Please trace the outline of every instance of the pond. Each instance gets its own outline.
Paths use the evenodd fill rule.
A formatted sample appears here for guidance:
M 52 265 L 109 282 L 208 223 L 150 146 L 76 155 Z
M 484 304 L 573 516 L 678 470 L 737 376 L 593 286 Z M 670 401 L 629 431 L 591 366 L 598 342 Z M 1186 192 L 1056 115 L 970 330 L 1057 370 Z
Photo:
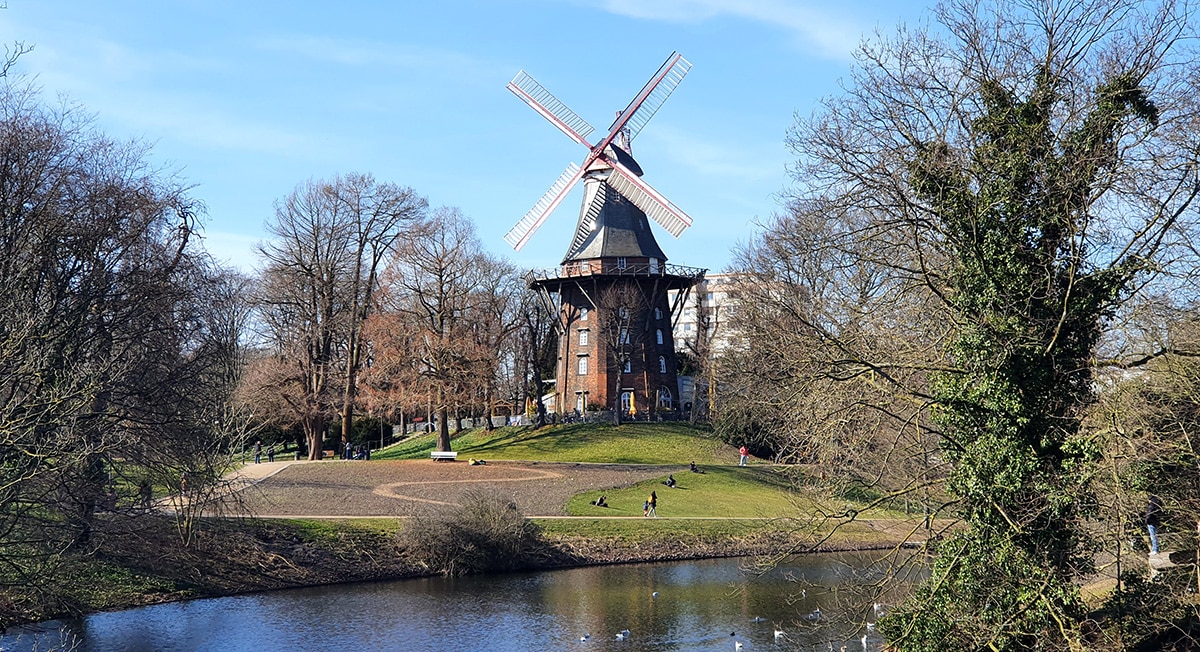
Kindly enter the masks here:
M 44 624 L 37 629 L 11 633 L 0 640 L 3 651 L 66 649 L 84 651 L 297 650 L 451 650 L 455 652 L 552 650 L 607 651 L 794 650 L 880 650 L 883 641 L 863 624 L 875 620 L 871 603 L 849 597 L 884 574 L 874 555 L 861 553 L 799 556 L 761 575 L 743 569 L 746 560 L 716 560 L 594 567 L 544 572 L 458 578 L 434 578 L 318 587 L 173 603 Z

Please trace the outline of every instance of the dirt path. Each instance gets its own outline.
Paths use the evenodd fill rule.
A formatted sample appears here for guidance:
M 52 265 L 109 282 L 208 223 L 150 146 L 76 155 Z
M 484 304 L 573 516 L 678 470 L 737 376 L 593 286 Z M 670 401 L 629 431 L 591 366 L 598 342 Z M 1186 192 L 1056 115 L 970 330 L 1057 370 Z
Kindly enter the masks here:
M 621 487 L 682 470 L 687 467 L 561 463 L 490 462 L 482 466 L 472 466 L 464 462 L 436 462 L 429 460 L 373 461 L 277 462 L 243 466 L 236 477 L 248 486 L 240 492 L 246 513 L 262 516 L 363 517 L 387 517 L 410 516 L 429 504 L 458 504 L 468 491 L 485 488 L 511 495 L 525 514 L 531 516 L 566 516 L 565 506 L 572 496 L 583 491 Z

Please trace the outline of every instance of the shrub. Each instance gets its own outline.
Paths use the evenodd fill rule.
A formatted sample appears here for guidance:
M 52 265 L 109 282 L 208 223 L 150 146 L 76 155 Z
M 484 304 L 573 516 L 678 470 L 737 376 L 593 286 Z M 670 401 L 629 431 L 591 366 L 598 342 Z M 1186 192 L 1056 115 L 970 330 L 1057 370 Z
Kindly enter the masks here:
M 465 494 L 462 505 L 431 508 L 411 518 L 401 535 L 401 543 L 413 560 L 440 574 L 451 576 L 479 573 L 517 570 L 531 566 L 546 553 L 546 548 L 537 526 L 526 519 L 512 500 L 494 491 L 475 489 Z

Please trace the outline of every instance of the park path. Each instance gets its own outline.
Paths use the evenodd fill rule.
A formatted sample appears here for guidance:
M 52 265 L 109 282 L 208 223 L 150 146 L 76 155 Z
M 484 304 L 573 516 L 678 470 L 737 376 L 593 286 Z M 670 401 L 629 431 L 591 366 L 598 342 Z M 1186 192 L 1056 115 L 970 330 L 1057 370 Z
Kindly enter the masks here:
M 312 462 L 309 460 L 289 460 L 285 461 L 265 462 L 256 464 L 252 462 L 245 465 L 226 474 L 225 479 L 234 483 L 247 484 L 255 484 L 272 476 L 282 471 L 293 464 L 306 464 Z

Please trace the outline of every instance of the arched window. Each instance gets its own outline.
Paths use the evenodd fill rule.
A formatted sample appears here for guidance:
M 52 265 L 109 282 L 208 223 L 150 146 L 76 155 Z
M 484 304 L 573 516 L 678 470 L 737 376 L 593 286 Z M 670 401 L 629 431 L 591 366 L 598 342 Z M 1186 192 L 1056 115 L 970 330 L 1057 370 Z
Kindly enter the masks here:
M 659 363 L 660 373 L 667 374 L 667 361 L 665 356 L 659 356 Z
M 587 321 L 588 319 L 589 311 L 588 307 L 584 306 L 585 307 L 580 307 L 579 312 L 580 316 L 579 319 L 582 321 Z
M 630 344 L 630 339 L 628 329 L 620 329 L 619 338 L 619 344 Z
M 588 371 L 588 358 L 585 356 L 578 358 L 577 369 L 577 375 L 587 375 Z
M 665 387 L 661 387 L 659 391 L 659 407 L 665 409 L 672 409 L 673 405 L 673 398 L 669 389 Z
M 656 334 L 657 344 L 661 345 L 664 344 L 664 338 L 662 329 L 657 329 Z
M 589 343 L 589 331 L 586 329 L 582 329 L 578 331 L 579 342 L 578 342 L 580 346 L 587 346 Z
M 627 359 L 624 363 L 623 368 L 623 373 L 632 373 L 631 365 L 631 361 Z
M 663 314 L 661 308 L 655 306 L 654 311 L 654 315 L 656 320 L 661 320 Z

